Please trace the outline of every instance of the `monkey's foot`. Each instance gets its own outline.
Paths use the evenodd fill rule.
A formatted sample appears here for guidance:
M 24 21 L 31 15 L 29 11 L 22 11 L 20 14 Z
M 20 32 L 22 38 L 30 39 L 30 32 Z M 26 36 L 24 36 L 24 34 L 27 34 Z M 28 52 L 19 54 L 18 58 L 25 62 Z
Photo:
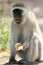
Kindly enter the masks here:
M 10 61 L 9 64 L 18 64 L 18 63 L 15 59 L 14 61 Z
M 13 61 L 8 64 L 17 64 L 17 62 Z
M 22 60 L 21 60 L 17 63 L 20 64 L 26 64 L 26 61 Z
M 13 58 L 15 57 L 11 57 L 9 60 L 9 64 L 17 64 L 17 61 Z

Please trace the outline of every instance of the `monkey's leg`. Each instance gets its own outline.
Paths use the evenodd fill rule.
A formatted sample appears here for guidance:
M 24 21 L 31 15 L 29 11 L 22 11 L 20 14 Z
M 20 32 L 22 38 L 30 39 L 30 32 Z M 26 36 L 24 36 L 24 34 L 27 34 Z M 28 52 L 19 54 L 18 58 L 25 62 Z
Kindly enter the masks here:
M 15 51 L 15 47 L 14 49 L 15 44 L 13 42 L 13 38 L 11 38 L 10 43 L 10 56 L 9 63 L 15 63 L 16 65 L 17 62 L 14 57 L 16 52 Z
M 11 55 L 9 60 L 9 64 L 13 63 L 11 64 L 17 64 L 17 61 L 15 59 L 15 51 L 14 50 L 12 51 L 11 49 Z
M 13 64 L 17 64 L 17 61 L 15 59 L 15 51 L 13 50 L 12 49 L 10 54 L 12 55 L 10 55 L 9 64 L 12 63 Z
M 9 64 L 13 63 L 11 64 L 17 64 L 17 62 L 12 55 L 9 60 Z
M 37 34 L 36 32 L 33 36 L 33 41 L 34 47 L 33 52 L 35 52 L 31 55 L 33 56 L 32 60 L 34 61 L 38 61 L 39 62 L 41 55 L 41 43 Z

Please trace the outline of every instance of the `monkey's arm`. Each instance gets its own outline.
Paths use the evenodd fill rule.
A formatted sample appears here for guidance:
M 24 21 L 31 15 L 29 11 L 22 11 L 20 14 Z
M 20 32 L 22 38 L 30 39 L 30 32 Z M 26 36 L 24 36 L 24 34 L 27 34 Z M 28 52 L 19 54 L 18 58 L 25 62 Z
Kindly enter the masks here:
M 25 51 L 28 47 L 29 49 L 29 40 L 27 43 L 26 40 L 23 44 L 19 43 L 16 43 L 15 46 L 16 51 Z
M 23 46 L 24 51 L 28 49 L 29 47 L 29 40 L 25 40 L 25 41 L 22 46 Z
M 16 30 L 17 30 L 15 26 L 14 20 L 13 22 L 12 20 L 11 27 L 11 34 L 10 45 L 10 49 L 11 55 L 12 57 L 15 53 L 15 45 L 17 42 L 18 34 Z

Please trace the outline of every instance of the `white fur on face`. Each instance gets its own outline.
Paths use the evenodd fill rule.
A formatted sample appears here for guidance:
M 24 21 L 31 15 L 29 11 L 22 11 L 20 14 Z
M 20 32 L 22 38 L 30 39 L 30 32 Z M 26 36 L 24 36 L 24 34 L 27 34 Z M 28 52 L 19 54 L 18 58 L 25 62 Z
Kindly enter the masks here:
M 24 11 L 27 11 L 27 9 L 22 7 L 15 7 L 10 10 L 12 11 L 16 9 L 20 9 Z
M 13 10 L 18 9 L 24 10 L 23 11 L 22 16 L 22 20 L 21 25 L 25 23 L 26 21 L 26 17 L 28 10 L 26 8 L 20 7 L 15 7 L 11 9 L 12 14 L 13 14 Z

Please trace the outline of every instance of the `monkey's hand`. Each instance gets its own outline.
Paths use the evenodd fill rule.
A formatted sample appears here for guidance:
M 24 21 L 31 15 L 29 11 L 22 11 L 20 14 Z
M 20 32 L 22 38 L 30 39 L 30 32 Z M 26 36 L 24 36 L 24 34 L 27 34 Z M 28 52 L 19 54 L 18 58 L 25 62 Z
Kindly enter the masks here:
M 22 45 L 20 44 L 22 43 L 16 43 L 15 47 L 16 51 L 24 50 Z
M 23 46 L 24 51 L 26 51 L 29 47 L 29 41 L 25 41 L 22 46 Z

